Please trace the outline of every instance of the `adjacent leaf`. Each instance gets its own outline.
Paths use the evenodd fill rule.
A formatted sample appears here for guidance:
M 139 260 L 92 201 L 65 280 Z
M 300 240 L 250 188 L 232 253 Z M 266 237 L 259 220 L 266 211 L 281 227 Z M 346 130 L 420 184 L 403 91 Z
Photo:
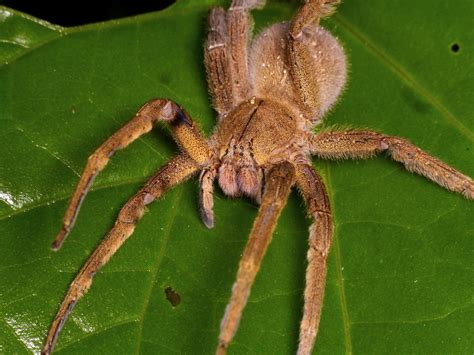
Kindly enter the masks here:
M 116 156 L 95 184 L 82 209 L 76 227 L 60 252 L 54 253 L 49 248 L 88 155 L 134 114 L 142 104 L 153 97 L 169 97 L 183 105 L 208 134 L 215 123 L 206 88 L 202 50 L 207 10 L 218 1 L 181 1 L 164 12 L 67 29 L 54 26 L 0 6 L 0 138 L 0 353 L 38 353 L 49 326 L 71 280 L 113 222 L 121 206 L 156 169 L 178 151 L 165 129 L 158 128 Z M 366 162 L 314 162 L 325 177 L 333 205 L 336 233 L 330 259 L 324 310 L 315 353 L 472 353 L 473 343 L 473 203 L 403 170 L 401 166 L 380 157 Z M 196 181 L 177 187 L 149 209 L 133 236 L 97 276 L 90 292 L 80 301 L 62 332 L 56 350 L 63 353 L 212 353 L 216 345 L 219 326 L 244 244 L 258 208 L 248 200 L 230 200 L 216 193 L 216 228 L 209 232 L 199 220 Z M 353 0 L 342 3 L 336 16 L 324 22 L 344 43 L 351 66 L 348 88 L 326 124 L 366 127 L 405 137 L 473 177 L 474 105 L 474 3 L 464 0 L 453 4 L 439 0 L 380 2 Z M 232 353 L 295 353 L 303 299 L 307 222 L 300 197 L 293 194 L 285 210 L 254 287 L 239 330 L 231 348 Z M 257 30 L 272 22 L 291 18 L 296 6 L 271 1 L 265 10 L 255 12 Z M 176 306 L 168 300 L 170 289 L 181 298 Z

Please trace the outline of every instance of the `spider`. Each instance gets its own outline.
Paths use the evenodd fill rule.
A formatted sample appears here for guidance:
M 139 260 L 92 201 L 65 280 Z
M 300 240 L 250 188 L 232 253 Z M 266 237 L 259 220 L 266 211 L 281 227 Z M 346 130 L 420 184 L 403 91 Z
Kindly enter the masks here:
M 146 206 L 160 197 L 168 189 L 199 173 L 201 218 L 208 229 L 214 226 L 213 201 L 213 185 L 216 178 L 223 192 L 230 197 L 247 196 L 254 199 L 260 207 L 240 262 L 235 282 L 221 325 L 216 353 L 224 355 L 236 331 L 253 283 L 283 207 L 293 186 L 298 188 L 314 221 L 310 227 L 303 315 L 300 327 L 298 354 L 309 354 L 314 346 L 321 314 L 327 268 L 326 261 L 331 245 L 333 230 L 330 202 L 322 179 L 311 163 L 311 156 L 326 159 L 364 159 L 384 151 L 408 170 L 422 175 L 440 185 L 469 199 L 474 199 L 474 181 L 404 139 L 368 130 L 325 131 L 316 135 L 312 131 L 338 99 L 346 80 L 346 60 L 342 46 L 330 33 L 319 25 L 319 21 L 333 12 L 340 0 L 306 0 L 290 22 L 277 23 L 263 30 L 255 39 L 251 40 L 251 10 L 265 5 L 263 0 L 233 0 L 228 10 L 218 7 L 210 11 L 208 35 L 205 45 L 205 63 L 209 88 L 217 115 L 217 126 L 210 139 L 205 139 L 188 114 L 175 102 L 165 99 L 155 99 L 145 104 L 133 119 L 107 140 L 90 156 L 65 215 L 62 228 L 52 244 L 53 250 L 58 250 L 71 230 L 82 202 L 95 177 L 104 168 L 115 151 L 124 148 L 161 121 L 168 124 L 182 152 L 167 163 L 122 207 L 114 226 L 93 253 L 74 279 L 51 325 L 42 353 L 48 354 L 52 352 L 60 330 L 77 302 L 91 287 L 93 277 L 131 235 Z

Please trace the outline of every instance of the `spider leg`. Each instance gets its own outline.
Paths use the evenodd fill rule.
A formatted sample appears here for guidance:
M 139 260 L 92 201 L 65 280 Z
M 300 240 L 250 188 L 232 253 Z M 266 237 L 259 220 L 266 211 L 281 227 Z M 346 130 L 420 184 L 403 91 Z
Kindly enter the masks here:
M 297 14 L 291 23 L 290 32 L 290 38 L 297 38 L 302 35 L 304 28 L 312 24 L 319 24 L 320 18 L 330 16 L 334 12 L 335 8 L 340 2 L 340 0 L 306 0 L 303 6 L 302 5 Z
M 318 330 L 323 300 L 327 269 L 326 261 L 331 245 L 333 233 L 332 217 L 329 199 L 322 179 L 312 166 L 305 164 L 297 165 L 296 178 L 297 185 L 305 200 L 309 213 L 314 218 L 314 223 L 310 226 L 309 233 L 309 247 L 307 255 L 308 264 L 306 272 L 306 282 L 304 294 L 304 305 L 303 318 L 300 325 L 300 331 L 299 344 L 297 354 L 301 355 L 306 354 L 310 354 L 314 344 Z
M 318 25 L 321 17 L 329 16 L 340 1 L 341 0 L 306 0 L 290 24 L 288 35 L 287 57 L 289 62 L 290 72 L 295 83 L 295 87 L 307 116 L 312 116 L 317 108 L 321 107 L 324 103 L 320 101 L 319 85 L 321 74 L 317 72 L 312 64 L 315 60 L 314 58 L 315 54 L 309 44 L 315 40 L 308 37 L 310 34 L 305 32 L 305 30 Z
M 236 280 L 232 288 L 232 293 L 230 301 L 226 308 L 225 314 L 221 323 L 219 339 L 219 343 L 216 354 L 225 354 L 229 343 L 232 339 L 238 327 L 242 312 L 247 302 L 251 287 L 257 273 L 266 250 L 269 244 L 279 216 L 287 200 L 291 188 L 294 182 L 295 171 L 293 165 L 286 161 L 271 168 L 266 177 L 266 181 L 261 205 L 258 214 L 254 223 L 246 246 L 239 264 Z
M 157 99 L 149 102 L 142 107 L 131 121 L 127 123 L 101 145 L 89 158 L 85 168 L 68 207 L 63 220 L 63 225 L 52 245 L 53 250 L 59 249 L 72 228 L 80 208 L 80 206 L 95 178 L 100 171 L 104 169 L 114 152 L 127 146 L 142 135 L 149 132 L 158 121 L 166 121 L 170 126 L 173 134 L 178 143 L 185 152 L 195 161 L 200 164 L 203 164 L 209 160 L 210 155 L 210 151 L 206 142 L 199 131 L 194 125 L 190 117 L 175 103 L 169 100 L 163 99 Z
M 209 86 L 213 99 L 214 106 L 219 115 L 219 119 L 227 114 L 241 102 L 249 98 L 251 92 L 248 71 L 248 45 L 250 41 L 252 22 L 250 15 L 250 10 L 264 5 L 265 0 L 233 0 L 227 13 L 223 8 L 217 7 L 212 9 L 209 16 L 208 37 L 205 46 L 205 61 Z
M 209 228 L 214 228 L 214 217 L 213 208 L 214 204 L 213 189 L 213 183 L 215 179 L 216 175 L 216 168 L 208 168 L 203 170 L 200 176 L 200 205 L 201 217 L 205 225 Z
M 193 159 L 186 155 L 182 154 L 174 158 L 165 165 L 146 183 L 144 187 L 123 206 L 119 214 L 114 226 L 95 250 L 74 279 L 55 317 L 49 330 L 42 354 L 50 354 L 52 351 L 60 331 L 70 313 L 77 302 L 88 290 L 92 283 L 93 277 L 100 268 L 108 262 L 108 261 L 130 236 L 133 232 L 138 221 L 143 215 L 145 211 L 145 206 L 161 196 L 166 190 L 183 181 L 197 171 L 199 167 Z
M 312 136 L 310 144 L 311 153 L 321 158 L 334 159 L 347 159 L 368 158 L 383 151 L 387 151 L 394 160 L 402 163 L 408 171 L 414 172 L 427 178 L 447 189 L 461 194 L 470 199 L 474 199 L 474 182 L 470 177 L 463 174 L 436 158 L 423 151 L 408 141 L 402 138 L 394 136 L 388 136 L 372 131 L 355 131 L 333 132 L 326 132 Z
M 212 9 L 209 15 L 208 23 L 208 37 L 205 46 L 205 53 L 204 53 L 209 89 L 212 95 L 214 107 L 219 114 L 219 118 L 231 111 L 235 104 L 232 95 L 232 84 L 229 54 L 229 42 L 227 30 L 227 14 L 223 8 L 218 7 Z
M 233 0 L 228 11 L 228 29 L 230 45 L 229 49 L 230 55 L 230 66 L 232 74 L 231 76 L 233 85 L 233 95 L 237 103 L 245 100 L 249 98 L 251 92 L 248 69 L 248 46 L 250 42 L 251 34 L 253 26 L 253 21 L 250 15 L 250 10 L 261 7 L 265 4 L 265 0 Z

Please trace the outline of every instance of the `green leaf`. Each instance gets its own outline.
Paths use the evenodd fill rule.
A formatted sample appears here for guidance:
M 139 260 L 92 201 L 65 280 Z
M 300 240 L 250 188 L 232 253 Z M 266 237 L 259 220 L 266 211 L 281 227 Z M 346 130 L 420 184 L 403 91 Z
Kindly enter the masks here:
M 0 6 L 0 247 L 0 353 L 38 353 L 59 304 L 75 274 L 111 226 L 121 206 L 153 172 L 178 151 L 165 129 L 159 128 L 117 154 L 97 180 L 83 206 L 74 230 L 58 254 L 51 251 L 49 246 L 60 226 L 64 211 L 89 154 L 152 97 L 168 97 L 182 104 L 208 134 L 215 123 L 207 92 L 202 50 L 207 10 L 218 1 L 182 1 L 163 12 L 73 28 L 60 28 Z M 335 239 L 329 259 L 329 275 L 316 353 L 471 353 L 473 348 L 473 268 L 474 204 L 406 171 L 400 165 L 380 157 L 367 161 L 315 162 L 326 181 L 334 211 Z M 230 200 L 216 192 L 216 228 L 208 231 L 199 220 L 196 180 L 173 189 L 161 200 L 152 204 L 130 240 L 98 274 L 89 293 L 78 303 L 61 334 L 56 350 L 63 353 L 212 353 L 216 346 L 220 320 L 229 297 L 240 255 L 258 208 L 250 200 Z M 324 22 L 344 43 L 351 66 L 348 86 L 340 102 L 328 117 L 327 124 L 367 127 L 406 138 L 469 175 L 474 177 L 474 25 L 474 2 L 459 0 L 455 4 L 441 0 L 381 2 L 352 0 L 343 3 L 334 17 Z M 231 353 L 295 353 L 303 298 L 307 228 L 303 202 L 294 192 L 284 212 L 253 289 L 238 332 L 230 347 Z M 270 2 L 266 9 L 255 12 L 257 30 L 272 22 L 292 18 L 296 3 Z M 170 289 L 181 298 L 175 307 L 166 299 Z M 455 53 L 451 47 L 456 43 L 460 49 Z

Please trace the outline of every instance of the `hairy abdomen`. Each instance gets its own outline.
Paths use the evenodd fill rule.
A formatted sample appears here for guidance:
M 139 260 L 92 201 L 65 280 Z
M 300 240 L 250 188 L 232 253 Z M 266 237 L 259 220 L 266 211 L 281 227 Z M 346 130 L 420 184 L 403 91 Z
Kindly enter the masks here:
M 288 23 L 280 23 L 267 28 L 253 41 L 250 52 L 249 73 L 254 95 L 265 99 L 270 99 L 285 105 L 287 109 L 299 114 L 304 114 L 313 124 L 319 122 L 336 101 L 346 83 L 346 64 L 345 55 L 342 47 L 336 39 L 330 33 L 320 26 L 314 25 L 304 29 L 302 36 L 297 40 L 302 42 L 303 46 L 310 54 L 307 63 L 299 63 L 301 67 L 297 70 L 312 78 L 307 81 L 313 85 L 308 90 L 311 94 L 311 106 L 301 98 L 294 86 L 294 81 L 291 77 L 287 51 Z

